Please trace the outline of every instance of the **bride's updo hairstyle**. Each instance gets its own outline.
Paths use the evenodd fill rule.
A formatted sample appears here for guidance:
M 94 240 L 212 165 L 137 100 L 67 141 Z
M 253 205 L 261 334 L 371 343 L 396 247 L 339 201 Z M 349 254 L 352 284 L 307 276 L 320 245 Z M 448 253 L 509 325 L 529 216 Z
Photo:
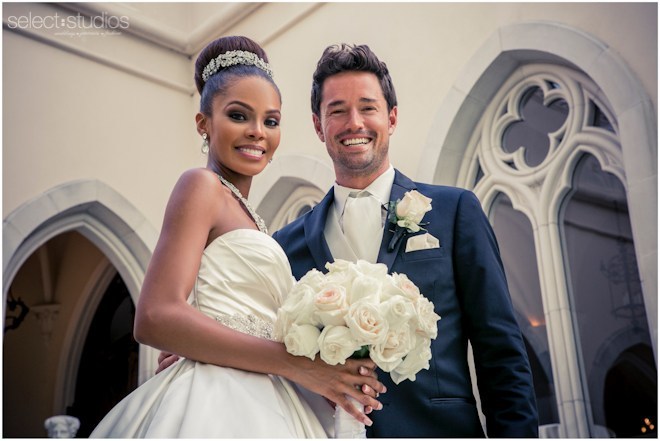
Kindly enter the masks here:
M 217 39 L 210 43 L 202 50 L 195 63 L 195 73 L 194 77 L 197 89 L 200 94 L 200 111 L 207 115 L 212 115 L 213 98 L 218 94 L 224 94 L 229 86 L 237 79 L 252 76 L 262 77 L 271 83 L 281 98 L 280 92 L 272 77 L 272 73 L 268 64 L 268 58 L 263 48 L 251 39 L 241 36 L 230 36 Z

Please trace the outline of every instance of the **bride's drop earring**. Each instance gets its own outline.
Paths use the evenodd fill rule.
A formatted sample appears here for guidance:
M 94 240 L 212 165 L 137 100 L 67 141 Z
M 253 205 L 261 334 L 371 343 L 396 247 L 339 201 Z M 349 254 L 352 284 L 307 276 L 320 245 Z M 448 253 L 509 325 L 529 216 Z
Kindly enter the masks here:
M 201 150 L 203 154 L 207 154 L 209 151 L 209 146 L 208 137 L 207 133 L 203 133 L 202 138 L 203 138 L 203 142 L 201 148 Z

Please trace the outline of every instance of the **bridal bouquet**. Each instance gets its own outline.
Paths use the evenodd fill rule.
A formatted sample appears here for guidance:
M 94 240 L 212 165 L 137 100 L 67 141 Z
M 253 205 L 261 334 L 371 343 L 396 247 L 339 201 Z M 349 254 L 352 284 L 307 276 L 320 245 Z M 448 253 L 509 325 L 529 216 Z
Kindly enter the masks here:
M 297 282 L 278 311 L 275 329 L 275 337 L 284 343 L 289 353 L 314 359 L 318 354 L 328 365 L 343 364 L 349 358 L 370 357 L 380 369 L 389 373 L 393 381 L 397 384 L 406 379 L 413 381 L 420 370 L 429 368 L 431 340 L 437 338 L 437 323 L 440 318 L 434 311 L 434 306 L 404 274 L 388 274 L 386 265 L 369 263 L 361 260 L 356 263 L 340 260 L 326 264 L 327 275 L 313 268 Z M 357 429 L 352 429 L 353 435 L 364 435 L 363 425 Z M 356 423 L 360 423 L 337 406 L 337 412 L 342 412 Z

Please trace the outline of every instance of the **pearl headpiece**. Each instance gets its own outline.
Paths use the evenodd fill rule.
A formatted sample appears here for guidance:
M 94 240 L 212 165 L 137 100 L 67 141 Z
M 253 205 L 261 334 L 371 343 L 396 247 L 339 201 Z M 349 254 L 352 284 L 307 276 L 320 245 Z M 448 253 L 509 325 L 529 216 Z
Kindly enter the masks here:
M 214 74 L 223 68 L 234 65 L 242 64 L 243 65 L 252 65 L 264 71 L 272 78 L 273 74 L 270 65 L 254 53 L 240 50 L 228 51 L 212 59 L 204 69 L 202 73 L 202 79 L 206 82 Z

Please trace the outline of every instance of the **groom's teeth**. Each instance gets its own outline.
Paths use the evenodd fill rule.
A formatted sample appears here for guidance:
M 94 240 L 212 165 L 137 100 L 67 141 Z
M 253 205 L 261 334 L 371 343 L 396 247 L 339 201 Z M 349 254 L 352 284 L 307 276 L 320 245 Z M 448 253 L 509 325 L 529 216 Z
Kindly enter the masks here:
M 356 138 L 354 139 L 348 139 L 343 141 L 342 143 L 347 146 L 352 145 L 366 144 L 370 142 L 368 138 Z

